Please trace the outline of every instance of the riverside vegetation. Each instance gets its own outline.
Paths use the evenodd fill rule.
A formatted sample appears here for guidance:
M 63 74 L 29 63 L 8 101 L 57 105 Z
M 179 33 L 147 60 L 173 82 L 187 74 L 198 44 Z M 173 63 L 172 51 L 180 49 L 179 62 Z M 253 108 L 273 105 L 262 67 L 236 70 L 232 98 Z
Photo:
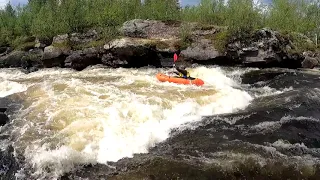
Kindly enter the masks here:
M 155 0 L 117 0 L 113 1 L 95 0 L 91 1 L 81 0 L 30 0 L 26 6 L 12 7 L 9 3 L 0 13 L 0 63 L 0 67 L 23 67 L 29 69 L 37 64 L 38 67 L 51 67 L 55 66 L 70 67 L 81 70 L 87 66 L 100 63 L 111 66 L 119 66 L 125 64 L 129 67 L 161 64 L 148 62 L 144 64 L 132 65 L 130 58 L 122 59 L 119 54 L 109 53 L 110 48 L 104 48 L 89 50 L 90 54 L 94 54 L 93 58 L 87 56 L 87 51 L 78 52 L 87 48 L 102 47 L 112 40 L 126 36 L 137 38 L 155 39 L 154 36 L 141 36 L 141 32 L 151 25 L 145 21 L 138 26 L 136 21 L 130 21 L 135 30 L 128 30 L 129 25 L 124 23 L 134 19 L 152 19 L 174 28 L 177 33 L 169 38 L 177 37 L 180 41 L 166 43 L 158 41 L 162 34 L 167 34 L 170 32 L 158 33 L 159 36 L 157 41 L 149 41 L 148 46 L 156 45 L 158 49 L 169 49 L 169 51 L 160 52 L 161 57 L 154 58 L 162 60 L 166 57 L 171 57 L 172 52 L 178 48 L 190 50 L 182 52 L 186 60 L 216 60 L 212 62 L 205 62 L 211 64 L 235 64 L 239 62 L 263 68 L 267 62 L 282 61 L 289 58 L 290 62 L 275 66 L 291 67 L 304 67 L 313 68 L 319 64 L 318 52 L 319 28 L 320 20 L 319 16 L 320 6 L 316 1 L 287 0 L 273 0 L 271 5 L 255 5 L 252 0 L 230 0 L 226 3 L 222 0 L 202 0 L 198 6 L 180 8 L 178 1 L 174 0 L 159 1 Z M 264 44 L 264 49 L 273 47 L 272 53 L 266 50 L 261 54 L 259 44 L 264 39 L 268 39 Z M 89 63 L 73 65 L 75 59 L 82 62 L 86 59 L 90 59 Z M 159 51 L 153 52 L 143 59 L 157 56 Z M 31 53 L 21 53 L 21 51 L 38 50 L 42 48 L 44 52 L 35 51 Z M 157 34 L 156 28 L 148 33 L 152 35 Z M 42 62 L 33 62 L 41 57 Z M 18 62 L 10 59 L 25 59 Z M 60 61 L 52 63 L 52 58 Z M 50 60 L 49 66 L 44 60 Z M 191 27 L 190 23 L 198 23 Z M 274 66 L 273 62 L 267 66 Z M 250 58 L 255 54 L 255 59 Z M 86 54 L 83 58 L 80 54 Z M 60 55 L 64 57 L 59 59 Z M 141 57 L 138 52 L 137 56 Z

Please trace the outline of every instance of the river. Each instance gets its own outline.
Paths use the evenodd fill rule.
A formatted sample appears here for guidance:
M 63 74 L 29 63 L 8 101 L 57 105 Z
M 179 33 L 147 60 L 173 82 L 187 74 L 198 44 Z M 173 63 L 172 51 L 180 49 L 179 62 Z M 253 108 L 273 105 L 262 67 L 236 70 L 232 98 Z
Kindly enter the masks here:
M 284 70 L 276 69 L 262 70 L 251 68 L 227 68 L 211 66 L 200 66 L 189 69 L 192 76 L 204 79 L 205 85 L 201 87 L 159 82 L 154 76 L 159 72 L 169 73 L 173 69 L 156 68 L 127 69 L 121 68 L 115 69 L 92 67 L 79 72 L 68 69 L 45 69 L 27 74 L 17 69 L 0 69 L 0 97 L 6 97 L 19 104 L 19 108 L 9 112 L 10 123 L 0 129 L 2 134 L 7 134 L 10 138 L 1 140 L 1 146 L 4 151 L 10 144 L 17 154 L 24 158 L 15 177 L 19 179 L 57 179 L 66 173 L 71 173 L 81 165 L 90 164 L 108 165 L 124 158 L 131 158 L 138 153 L 167 157 L 174 152 L 169 150 L 179 145 L 179 155 L 188 156 L 189 161 L 217 163 L 221 166 L 230 166 L 235 161 L 249 157 L 258 161 L 261 166 L 265 166 L 271 159 L 294 163 L 296 168 L 302 165 L 308 170 L 299 170 L 306 177 L 313 176 L 316 172 L 316 165 L 318 164 L 320 141 L 319 107 L 320 103 L 319 73 L 315 71 Z M 74 173 L 75 178 L 83 176 L 94 179 L 95 174 L 92 170 L 84 175 L 80 170 L 80 174 Z M 189 143 L 185 144 L 185 137 Z

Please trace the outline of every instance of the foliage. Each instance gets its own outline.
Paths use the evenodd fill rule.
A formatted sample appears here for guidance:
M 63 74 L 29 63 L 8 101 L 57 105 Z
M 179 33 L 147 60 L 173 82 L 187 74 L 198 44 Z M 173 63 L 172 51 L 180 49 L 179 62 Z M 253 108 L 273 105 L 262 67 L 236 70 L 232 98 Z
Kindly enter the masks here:
M 315 33 L 320 37 L 320 6 L 317 1 L 307 0 L 273 0 L 271 6 L 267 7 L 254 4 L 254 0 L 228 0 L 227 3 L 223 0 L 201 0 L 201 5 L 181 8 L 177 6 L 177 0 L 145 0 L 142 2 L 139 0 L 77 0 L 29 0 L 28 4 L 24 6 L 12 7 L 9 3 L 4 9 L 0 10 L 0 46 L 14 45 L 16 38 L 28 36 L 32 36 L 43 39 L 52 39 L 54 35 L 76 32 L 82 32 L 92 28 L 97 28 L 107 29 L 103 36 L 105 41 L 108 41 L 115 36 L 119 35 L 116 29 L 126 21 L 136 18 L 163 20 L 169 20 L 189 22 L 198 22 L 202 24 L 213 24 L 219 26 L 227 26 L 228 30 L 227 34 L 236 35 L 241 35 L 262 27 L 269 27 L 275 30 L 295 32 L 304 34 L 311 37 L 315 40 Z M 186 32 L 181 32 L 182 41 L 182 45 L 190 43 L 190 39 Z M 224 40 L 225 34 L 221 34 L 216 38 Z M 185 31 L 183 26 L 181 31 Z
M 179 32 L 179 37 L 180 41 L 175 44 L 175 48 L 180 49 L 182 50 L 188 48 L 186 47 L 190 46 L 193 40 L 192 39 L 191 32 L 192 34 L 191 28 L 189 24 L 182 24 Z

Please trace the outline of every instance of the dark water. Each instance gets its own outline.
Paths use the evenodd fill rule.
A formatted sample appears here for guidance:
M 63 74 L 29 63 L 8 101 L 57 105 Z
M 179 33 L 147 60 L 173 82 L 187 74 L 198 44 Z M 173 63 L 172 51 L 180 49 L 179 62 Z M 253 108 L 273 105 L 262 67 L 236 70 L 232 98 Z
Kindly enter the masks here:
M 274 93 L 256 98 L 245 110 L 236 113 L 205 117 L 202 121 L 188 124 L 173 130 L 170 138 L 152 148 L 148 154 L 137 154 L 132 158 L 124 158 L 117 162 L 106 165 L 95 165 L 85 166 L 71 173 L 65 175 L 60 179 L 88 179 L 92 180 L 109 179 L 260 179 L 320 179 L 320 125 L 319 121 L 320 115 L 320 72 L 296 70 L 267 69 L 252 71 L 241 75 L 241 87 L 237 87 L 253 94 L 259 94 L 258 89 L 265 87 L 273 88 L 283 93 Z M 2 153 L 1 164 L 9 164 L 10 168 L 4 165 L 0 172 L 2 179 L 14 179 L 13 174 L 18 167 L 10 156 Z

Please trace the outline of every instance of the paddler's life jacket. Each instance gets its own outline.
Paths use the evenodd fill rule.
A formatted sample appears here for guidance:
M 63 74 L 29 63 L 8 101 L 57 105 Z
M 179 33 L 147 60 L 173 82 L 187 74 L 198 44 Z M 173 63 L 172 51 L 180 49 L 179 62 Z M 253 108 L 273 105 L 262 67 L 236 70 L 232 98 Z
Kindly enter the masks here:
M 186 76 L 180 72 L 179 71 L 179 76 L 185 78 L 186 79 L 190 77 L 190 75 L 188 71 Z

